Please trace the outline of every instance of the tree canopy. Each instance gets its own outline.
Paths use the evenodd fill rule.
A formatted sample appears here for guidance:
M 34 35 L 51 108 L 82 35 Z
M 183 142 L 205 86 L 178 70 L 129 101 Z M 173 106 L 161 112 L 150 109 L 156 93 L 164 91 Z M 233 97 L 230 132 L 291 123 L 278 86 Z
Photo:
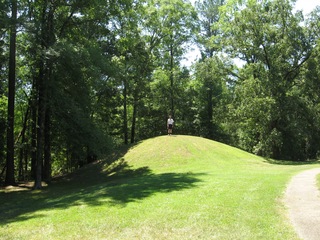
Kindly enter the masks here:
M 173 115 L 175 121 L 174 134 L 187 134 L 201 136 L 226 143 L 265 157 L 298 161 L 317 159 L 320 151 L 319 139 L 320 133 L 320 73 L 319 62 L 320 8 L 305 16 L 301 11 L 294 10 L 295 0 L 231 0 L 227 1 L 201 0 L 193 4 L 187 0 L 135 0 L 55 1 L 8 0 L 0 2 L 0 180 L 8 185 L 23 180 L 34 180 L 36 188 L 41 188 L 42 180 L 50 182 L 52 176 L 70 172 L 107 154 L 119 145 L 133 143 L 143 139 L 166 134 L 166 120 L 169 114 Z M 185 65 L 187 53 L 197 47 L 201 52 L 201 57 L 193 64 Z

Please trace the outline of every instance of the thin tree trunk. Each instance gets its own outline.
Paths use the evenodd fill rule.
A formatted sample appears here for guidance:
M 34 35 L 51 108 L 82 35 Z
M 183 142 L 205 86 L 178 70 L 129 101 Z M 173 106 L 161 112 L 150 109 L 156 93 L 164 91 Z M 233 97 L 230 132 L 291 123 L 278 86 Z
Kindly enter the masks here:
M 31 107 L 31 100 L 29 100 L 29 104 L 28 105 L 27 110 L 24 117 L 23 125 L 22 129 L 17 138 L 15 142 L 18 143 L 21 137 L 21 144 L 22 148 L 20 149 L 19 158 L 19 171 L 18 175 L 19 181 L 24 179 L 25 174 L 24 170 L 25 170 L 23 162 L 25 158 L 24 154 L 27 152 L 25 150 L 26 138 L 27 122 L 28 120 Z
M 173 47 L 171 44 L 170 49 L 170 94 L 171 100 L 170 98 L 171 102 L 171 114 L 174 119 L 174 95 L 173 97 L 174 93 L 174 78 L 173 74 L 174 66 L 174 58 Z
M 19 154 L 19 158 L 18 173 L 18 180 L 21 181 L 23 180 L 24 176 L 24 163 L 23 165 L 24 154 L 25 150 L 24 152 L 24 147 L 22 147 L 21 149 L 20 147 Z M 25 136 L 22 136 L 22 141 L 25 141 Z
M 134 143 L 135 141 L 135 130 L 136 126 L 137 110 L 137 100 L 135 96 L 133 107 L 132 123 L 131 128 L 131 143 Z
M 123 121 L 124 140 L 124 143 L 127 144 L 128 144 L 128 128 L 127 123 L 128 125 L 127 114 L 127 81 L 128 80 L 124 79 L 124 84 L 123 95 L 124 99 L 123 106 L 124 110 L 123 117 L 124 118 Z
M 51 113 L 49 108 L 47 108 L 46 113 L 45 120 L 45 124 L 44 143 L 44 165 L 43 178 L 48 184 L 51 180 L 51 170 L 52 172 L 51 165 Z
M 31 111 L 31 116 L 32 120 L 31 127 L 31 176 L 34 180 L 36 178 L 36 174 L 37 150 L 36 152 L 37 144 L 37 99 L 38 91 L 37 86 L 36 79 L 34 79 L 33 84 L 32 94 Z
M 211 84 L 209 87 L 208 85 L 207 100 L 207 108 L 208 126 L 207 124 L 208 130 L 208 138 L 212 139 L 214 137 L 213 134 L 213 98 L 213 90 Z
M 12 10 L 10 38 L 10 45 L 9 68 L 9 84 L 8 91 L 9 89 L 8 98 L 8 115 L 7 138 L 7 151 L 6 172 L 5 185 L 15 185 L 15 179 L 14 172 L 15 174 L 14 161 L 14 114 L 15 104 L 14 106 L 15 98 L 15 89 L 16 67 L 16 31 L 17 9 L 17 1 L 15 0 L 11 1 L 12 6 Z

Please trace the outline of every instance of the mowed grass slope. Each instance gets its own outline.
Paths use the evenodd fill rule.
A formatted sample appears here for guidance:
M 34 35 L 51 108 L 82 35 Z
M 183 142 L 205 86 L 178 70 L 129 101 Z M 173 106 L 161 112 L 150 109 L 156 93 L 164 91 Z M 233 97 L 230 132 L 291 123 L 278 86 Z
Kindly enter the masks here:
M 197 137 L 185 136 L 162 136 L 144 141 L 132 147 L 111 166 L 102 161 L 85 167 L 76 173 L 58 181 L 40 191 L 4 189 L 0 191 L 0 239 L 200 239 L 298 239 L 286 216 L 286 211 L 282 198 L 286 185 L 292 176 L 300 171 L 320 166 L 317 164 L 295 165 L 289 163 L 285 165 L 275 164 L 256 156 L 220 143 Z

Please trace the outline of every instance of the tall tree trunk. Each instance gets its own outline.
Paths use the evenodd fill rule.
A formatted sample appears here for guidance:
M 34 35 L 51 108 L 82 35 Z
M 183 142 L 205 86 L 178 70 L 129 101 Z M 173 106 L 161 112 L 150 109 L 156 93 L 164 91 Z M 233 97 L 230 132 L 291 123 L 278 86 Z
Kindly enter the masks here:
M 11 19 L 10 40 L 10 45 L 9 68 L 9 88 L 8 86 L 9 91 L 8 96 L 8 115 L 7 138 L 7 151 L 6 172 L 5 185 L 11 185 L 15 184 L 15 178 L 14 173 L 15 175 L 14 160 L 14 114 L 15 104 L 14 106 L 15 98 L 15 89 L 16 67 L 16 32 L 17 10 L 17 0 L 11 0 L 12 15 Z
M 51 115 L 48 99 L 48 92 L 50 84 L 51 79 L 52 67 L 52 60 L 47 58 L 41 57 L 39 63 L 39 73 L 37 85 L 38 85 L 38 114 L 37 145 L 37 158 L 36 177 L 35 181 L 34 188 L 40 188 L 42 187 L 41 183 L 42 179 L 50 182 L 51 176 L 51 162 L 50 133 L 50 113 Z M 43 7 L 42 17 L 41 22 L 41 45 L 43 53 L 47 52 L 49 48 L 53 45 L 55 41 L 54 32 L 54 15 L 55 7 L 52 2 L 45 1 Z
M 45 109 L 45 79 L 44 81 L 45 73 L 45 58 L 41 55 L 38 62 L 38 67 L 39 71 L 36 80 L 36 86 L 38 95 L 37 96 L 37 119 L 36 142 L 36 161 L 35 176 L 34 189 L 42 189 L 42 175 L 43 163 L 44 133 Z M 40 25 L 41 27 L 40 41 L 41 50 L 42 48 L 41 54 L 44 54 L 47 46 L 46 22 L 47 20 L 47 9 L 48 1 L 44 1 L 43 6 L 41 20 Z
M 51 170 L 52 172 L 51 165 L 51 117 L 50 96 L 51 96 L 50 92 L 50 88 L 52 79 L 53 65 L 53 59 L 48 59 L 46 63 L 45 80 L 45 105 L 44 140 L 44 165 L 43 177 L 46 182 L 51 182 Z M 48 17 L 46 24 L 47 24 L 47 40 L 46 38 L 47 46 L 49 47 L 53 46 L 55 42 L 54 27 L 54 15 L 55 7 L 51 4 L 49 8 Z
M 43 67 L 44 69 L 43 63 L 39 71 L 38 83 L 37 84 L 39 88 L 38 93 L 39 91 L 38 100 L 38 107 L 37 128 L 37 143 L 36 174 L 34 186 L 34 189 L 41 189 L 42 187 L 42 176 L 43 160 L 44 137 L 44 132 L 45 110 L 45 95 L 44 78 Z

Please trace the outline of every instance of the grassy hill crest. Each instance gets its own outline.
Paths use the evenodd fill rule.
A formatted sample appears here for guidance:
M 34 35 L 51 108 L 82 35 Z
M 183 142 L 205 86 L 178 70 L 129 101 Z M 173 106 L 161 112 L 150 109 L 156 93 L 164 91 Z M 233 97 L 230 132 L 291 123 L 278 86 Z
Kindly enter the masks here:
M 147 165 L 151 168 L 157 169 L 161 168 L 165 169 L 165 166 L 176 166 L 177 170 L 185 165 L 194 161 L 197 163 L 205 162 L 220 163 L 224 160 L 226 165 L 240 163 L 251 163 L 254 161 L 263 162 L 264 159 L 236 148 L 211 140 L 199 137 L 182 135 L 171 136 L 162 136 L 144 140 L 133 147 L 124 155 L 124 159 L 130 164 L 138 166 Z
M 73 180 L 79 183 L 79 178 L 83 178 L 87 181 L 95 179 L 97 181 L 104 181 L 105 177 L 110 176 L 128 177 L 149 172 L 191 172 L 195 170 L 200 171 L 203 167 L 203 171 L 207 171 L 208 165 L 215 165 L 217 170 L 225 168 L 229 168 L 233 165 L 241 165 L 260 164 L 267 164 L 265 159 L 228 145 L 218 142 L 200 137 L 184 135 L 174 135 L 170 136 L 161 136 L 144 140 L 138 143 L 122 149 L 107 158 L 88 165 L 72 174 L 67 177 L 68 181 Z
M 309 164 L 303 165 L 288 165 L 272 164 L 264 159 L 218 142 L 198 137 L 177 135 L 179 136 L 162 136 L 142 141 L 125 150 L 113 154 L 110 158 L 87 165 L 78 171 L 62 178 L 40 191 L 0 191 L 0 213 L 0 239 L 61 239 L 61 235 L 66 239 L 238 239 L 298 239 L 285 215 L 285 207 L 280 200 L 290 177 L 300 171 L 313 167 Z

